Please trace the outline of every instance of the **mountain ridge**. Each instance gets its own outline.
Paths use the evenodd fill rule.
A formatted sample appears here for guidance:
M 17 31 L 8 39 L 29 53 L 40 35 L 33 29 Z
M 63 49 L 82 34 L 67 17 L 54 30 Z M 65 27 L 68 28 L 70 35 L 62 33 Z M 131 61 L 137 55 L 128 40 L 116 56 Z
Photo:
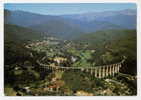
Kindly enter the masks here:
M 60 38 L 68 39 L 69 38 L 74 37 L 77 35 L 84 34 L 92 32 L 94 32 L 105 29 L 135 29 L 136 27 L 136 12 L 133 10 L 125 10 L 125 11 L 119 12 L 124 14 L 116 16 L 119 13 L 115 12 L 110 12 L 109 10 L 109 13 L 113 15 L 114 14 L 114 16 L 110 17 L 102 17 L 104 16 L 112 16 L 108 14 L 106 15 L 103 14 L 105 13 L 99 13 L 98 17 L 94 20 L 94 16 L 92 15 L 87 15 L 87 14 L 83 16 L 81 14 L 82 19 L 77 19 L 78 15 L 73 17 L 76 19 L 69 18 L 65 16 L 62 16 L 44 15 L 33 13 L 22 11 L 7 11 L 9 12 L 5 18 L 6 19 L 5 23 L 8 24 L 13 24 L 24 27 L 30 28 L 37 31 L 46 32 L 59 37 Z M 127 13 L 129 15 L 123 15 Z M 5 12 L 6 14 L 6 9 Z M 86 16 L 87 18 L 84 17 Z M 90 20 L 92 21 L 87 21 Z M 101 17 L 99 17 L 100 15 Z

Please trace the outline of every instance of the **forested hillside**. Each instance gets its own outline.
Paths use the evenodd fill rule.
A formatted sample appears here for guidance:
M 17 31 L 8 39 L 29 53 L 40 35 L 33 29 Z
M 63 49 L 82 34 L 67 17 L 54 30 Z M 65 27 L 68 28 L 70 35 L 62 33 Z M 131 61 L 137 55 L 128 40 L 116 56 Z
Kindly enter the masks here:
M 93 57 L 99 65 L 109 63 L 116 62 L 123 58 L 123 56 L 126 56 L 127 60 L 128 68 L 126 69 L 131 70 L 127 72 L 134 74 L 132 73 L 136 74 L 136 52 L 136 30 L 104 30 L 102 31 L 98 31 L 94 33 L 90 33 L 85 35 L 83 35 L 75 39 L 76 42 L 83 44 L 87 44 L 87 48 L 91 49 L 95 49 L 96 51 Z
M 31 29 L 22 27 L 15 25 L 5 24 L 4 26 L 4 30 L 5 34 L 4 35 L 5 39 L 5 43 L 7 41 L 13 40 L 11 41 L 19 42 L 23 42 L 21 41 L 26 42 L 29 40 L 38 40 L 42 39 L 41 32 L 38 32 Z

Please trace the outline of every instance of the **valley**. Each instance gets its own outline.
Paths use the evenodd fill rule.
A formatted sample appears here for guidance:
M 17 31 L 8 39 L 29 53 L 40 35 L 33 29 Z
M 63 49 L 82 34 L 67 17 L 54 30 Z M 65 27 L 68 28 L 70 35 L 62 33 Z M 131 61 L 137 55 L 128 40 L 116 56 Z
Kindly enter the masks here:
M 36 62 L 39 60 L 44 64 L 51 67 L 52 68 L 58 69 L 62 67 L 79 68 L 87 68 L 91 67 L 95 68 L 99 65 L 106 65 L 114 63 L 116 63 L 122 60 L 124 58 L 120 58 L 124 55 L 122 54 L 121 53 L 121 57 L 115 58 L 114 54 L 111 53 L 113 52 L 106 49 L 108 48 L 101 48 L 102 51 L 100 51 L 96 48 L 89 48 L 89 44 L 87 43 L 83 43 L 79 41 L 81 43 L 75 43 L 72 41 L 68 40 L 64 40 L 58 39 L 54 37 L 44 37 L 44 40 L 42 40 L 30 41 L 23 45 L 23 47 L 22 47 L 16 44 L 12 44 L 18 47 L 11 49 L 7 49 L 11 51 L 7 55 L 7 51 L 6 54 L 6 58 L 12 55 L 8 55 L 12 53 L 16 55 L 9 61 L 16 60 L 9 64 L 5 63 L 5 72 L 15 79 L 13 79 L 6 78 L 5 83 L 6 81 L 6 85 L 5 92 L 6 90 L 6 95 L 12 95 L 8 92 L 10 88 L 11 89 L 14 89 L 12 93 L 14 93 L 17 95 L 33 95 L 37 96 L 44 95 L 69 95 L 77 95 L 91 96 L 98 95 L 135 95 L 136 93 L 135 88 L 136 84 L 132 85 L 132 80 L 136 82 L 136 77 L 135 75 L 131 76 L 127 74 L 126 75 L 128 76 L 124 77 L 121 72 L 117 74 L 113 77 L 114 76 L 108 76 L 104 78 L 96 78 L 94 74 L 91 74 L 84 70 L 85 71 L 75 70 L 54 70 L 48 69 L 46 70 L 42 68 L 43 67 Z M 8 45 L 12 47 L 12 45 L 7 43 L 5 50 L 6 49 Z M 115 90 L 120 88 L 118 87 L 124 87 L 119 90 Z M 97 62 L 98 60 L 100 61 L 101 59 L 101 62 Z M 106 81 L 109 80 L 112 79 L 112 81 Z M 14 83 L 8 81 L 12 81 L 12 79 Z M 16 51 L 17 52 L 13 52 L 13 50 Z M 26 51 L 23 50 L 25 49 Z M 25 54 L 22 53 L 24 52 Z M 97 57 L 96 59 L 94 58 Z M 6 61 L 8 60 L 7 58 Z M 134 78 L 129 78 L 132 77 Z

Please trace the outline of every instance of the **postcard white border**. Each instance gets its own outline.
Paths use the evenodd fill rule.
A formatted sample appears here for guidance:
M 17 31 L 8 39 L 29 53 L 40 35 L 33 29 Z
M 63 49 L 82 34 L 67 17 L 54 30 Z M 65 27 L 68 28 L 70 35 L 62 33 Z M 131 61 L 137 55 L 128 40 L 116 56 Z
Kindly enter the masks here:
M 25 99 L 29 100 L 33 99 L 38 100 L 44 99 L 45 100 L 60 100 L 64 99 L 71 100 L 77 99 L 86 100 L 86 99 L 93 100 L 95 99 L 104 100 L 102 99 L 107 100 L 137 100 L 141 99 L 141 0 L 41 0 L 43 1 L 39 0 L 4 0 L 2 1 L 0 0 L 0 20 L 1 18 L 0 25 L 0 97 L 1 95 L 0 100 L 5 100 L 9 99 L 14 100 L 20 99 L 21 100 L 25 100 Z M 56 96 L 50 96 L 28 97 L 12 97 L 4 96 L 3 89 L 4 85 L 4 81 L 3 79 L 4 75 L 3 71 L 3 67 L 4 59 L 3 61 L 4 56 L 3 51 L 4 53 L 4 48 L 3 42 L 4 44 L 3 35 L 4 31 L 3 26 L 3 9 L 4 3 L 136 3 L 137 5 L 137 10 L 138 14 L 137 19 L 137 52 L 137 62 L 138 80 L 138 92 L 137 96 L 100 96 L 86 97 L 82 96 L 78 97 L 68 96 L 69 97 L 62 96 L 64 97 Z

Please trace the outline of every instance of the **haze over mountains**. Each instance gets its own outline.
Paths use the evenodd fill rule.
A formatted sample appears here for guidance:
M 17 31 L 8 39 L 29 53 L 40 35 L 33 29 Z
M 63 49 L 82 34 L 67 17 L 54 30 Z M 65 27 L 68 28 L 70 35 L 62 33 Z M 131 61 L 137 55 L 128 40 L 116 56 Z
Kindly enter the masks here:
M 120 11 L 113 11 L 97 12 L 93 12 L 80 14 L 64 15 L 60 15 L 56 16 L 52 15 L 45 15 L 37 14 L 29 12 L 21 11 L 15 11 L 5 10 L 5 24 L 12 24 L 17 25 L 23 27 L 31 28 L 31 29 L 46 33 L 47 34 L 49 34 L 63 38 L 68 39 L 76 37 L 80 35 L 86 34 L 91 32 L 95 32 L 100 30 L 117 29 L 136 29 L 136 10 L 128 9 Z

